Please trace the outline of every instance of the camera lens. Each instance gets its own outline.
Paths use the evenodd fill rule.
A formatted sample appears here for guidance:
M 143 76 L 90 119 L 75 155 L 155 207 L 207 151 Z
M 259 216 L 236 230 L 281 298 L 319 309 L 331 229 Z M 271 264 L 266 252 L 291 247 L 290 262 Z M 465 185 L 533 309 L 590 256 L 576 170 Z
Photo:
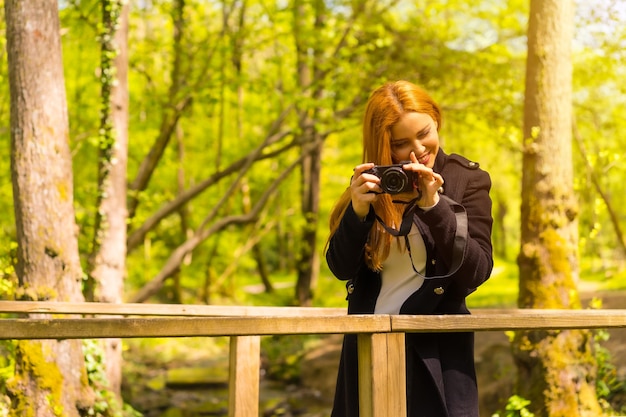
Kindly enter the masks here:
M 408 178 L 405 172 L 400 168 L 393 168 L 386 171 L 381 178 L 381 187 L 383 191 L 389 194 L 398 194 L 404 190 L 408 182 Z

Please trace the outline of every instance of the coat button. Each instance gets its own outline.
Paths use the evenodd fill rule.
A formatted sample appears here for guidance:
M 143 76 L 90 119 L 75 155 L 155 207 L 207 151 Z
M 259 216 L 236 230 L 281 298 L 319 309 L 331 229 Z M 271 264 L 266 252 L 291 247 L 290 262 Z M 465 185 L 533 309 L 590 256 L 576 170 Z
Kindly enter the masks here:
M 431 262 L 432 265 L 435 265 L 436 263 L 436 259 L 432 259 Z
M 438 287 L 434 289 L 434 293 L 437 295 L 441 295 L 444 294 L 445 290 L 441 287 Z

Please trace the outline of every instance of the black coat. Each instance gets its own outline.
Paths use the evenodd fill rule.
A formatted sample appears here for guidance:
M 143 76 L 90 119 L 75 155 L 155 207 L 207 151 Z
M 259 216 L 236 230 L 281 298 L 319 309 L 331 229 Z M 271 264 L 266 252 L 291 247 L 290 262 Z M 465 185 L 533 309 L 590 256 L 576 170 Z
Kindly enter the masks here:
M 492 223 L 490 191 L 491 183 L 490 176 L 475 163 L 455 154 L 447 155 L 440 149 L 433 169 L 444 177 L 443 194 L 464 207 L 468 220 L 468 235 L 461 264 L 457 271 L 448 277 L 429 279 L 405 301 L 400 310 L 400 314 L 470 314 L 464 299 L 489 277 L 493 266 L 491 236 Z M 407 408 L 409 417 L 478 417 L 478 395 L 474 363 L 474 333 L 412 333 L 406 335 L 407 391 Z M 364 261 L 364 247 L 376 219 L 372 210 L 364 221 L 359 220 L 350 205 L 330 241 L 326 257 L 330 270 L 341 280 L 349 280 L 348 314 L 370 314 L 374 312 L 375 303 L 381 288 L 381 275 L 367 267 Z M 426 212 L 417 209 L 414 219 L 423 237 L 427 253 L 426 277 L 449 276 L 454 243 L 457 232 L 457 221 L 449 200 L 441 199 L 438 205 Z M 356 335 L 346 335 L 344 339 L 332 417 L 358 417 L 358 388 Z

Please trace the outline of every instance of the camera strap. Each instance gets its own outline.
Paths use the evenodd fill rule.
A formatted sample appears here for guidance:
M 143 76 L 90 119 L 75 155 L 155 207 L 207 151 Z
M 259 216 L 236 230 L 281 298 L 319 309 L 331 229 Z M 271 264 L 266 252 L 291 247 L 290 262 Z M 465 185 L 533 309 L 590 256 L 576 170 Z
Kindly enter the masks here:
M 457 224 L 453 247 L 452 259 L 450 263 L 450 272 L 444 275 L 428 277 L 416 270 L 413 260 L 408 235 L 412 227 L 414 214 L 417 207 L 416 203 L 419 197 L 408 202 L 394 200 L 395 203 L 408 204 L 403 213 L 401 225 L 398 230 L 388 226 L 384 222 L 378 215 L 375 215 L 376 219 L 387 232 L 396 237 L 404 237 L 406 247 L 410 257 L 413 270 L 419 276 L 424 279 L 448 278 L 458 271 L 463 261 L 468 237 L 468 223 L 467 214 L 464 207 L 448 197 L 440 193 L 440 198 L 447 202 L 454 212 Z
M 382 218 L 381 218 L 375 213 L 375 218 L 386 231 L 393 236 L 398 237 L 404 236 L 408 236 L 413 223 L 413 218 L 415 211 L 417 207 L 416 202 L 421 198 L 421 194 L 419 196 L 409 201 L 393 200 L 393 203 L 405 204 L 406 206 L 403 212 L 401 224 L 399 229 L 397 230 L 385 224 Z

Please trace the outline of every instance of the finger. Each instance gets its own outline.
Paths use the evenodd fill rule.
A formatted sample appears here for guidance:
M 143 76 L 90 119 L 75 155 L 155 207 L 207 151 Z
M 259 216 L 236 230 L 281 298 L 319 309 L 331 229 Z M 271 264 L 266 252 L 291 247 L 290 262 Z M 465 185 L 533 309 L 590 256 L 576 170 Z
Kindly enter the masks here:
M 354 176 L 356 177 L 360 176 L 363 172 L 368 170 L 374 167 L 376 165 L 373 163 L 364 163 L 366 164 L 361 164 L 356 166 L 353 170 L 354 172 Z
M 417 172 L 431 172 L 432 170 L 419 162 L 416 157 L 414 152 L 410 152 L 410 162 L 406 164 L 403 165 L 403 169 L 405 170 Z
M 359 187 L 365 184 L 370 183 L 377 184 L 381 181 L 380 180 L 377 176 L 365 173 L 364 174 L 358 175 L 359 176 L 355 175 L 351 178 L 351 186 Z
M 355 187 L 359 187 L 369 181 L 368 180 L 369 175 L 367 174 L 362 174 L 358 175 L 355 173 L 350 181 L 350 185 L 354 185 Z
M 380 188 L 379 183 L 380 181 L 378 177 L 371 175 L 367 174 L 363 174 L 360 176 L 352 179 L 351 187 L 354 193 L 361 194 L 366 194 L 371 192 L 378 193 L 382 191 Z
M 382 190 L 378 184 L 374 182 L 366 181 L 357 187 L 357 192 L 358 192 L 362 194 L 377 194 L 382 192 Z

